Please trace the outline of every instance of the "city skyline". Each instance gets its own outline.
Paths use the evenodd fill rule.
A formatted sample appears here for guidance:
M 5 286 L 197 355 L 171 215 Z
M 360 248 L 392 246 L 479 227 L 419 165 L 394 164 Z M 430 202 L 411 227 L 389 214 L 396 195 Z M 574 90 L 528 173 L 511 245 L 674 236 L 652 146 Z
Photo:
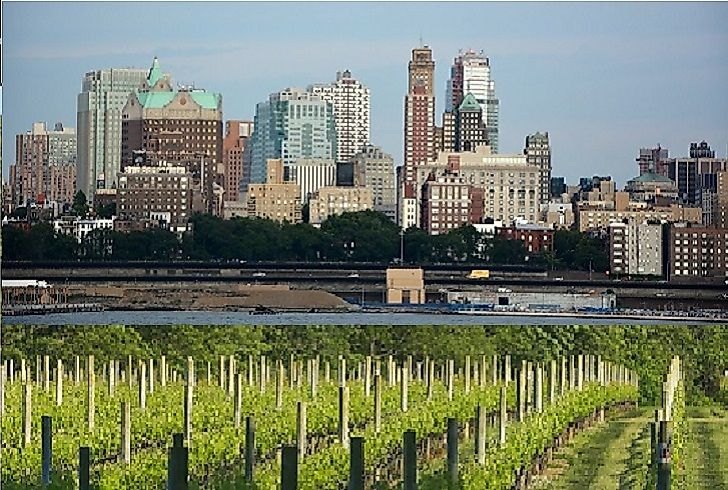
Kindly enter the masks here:
M 223 119 L 253 119 L 256 104 L 282 88 L 330 82 L 338 71 L 348 70 L 371 90 L 371 142 L 393 156 L 397 165 L 402 165 L 403 119 L 402 100 L 407 91 L 407 61 L 421 40 L 432 48 L 435 64 L 436 121 L 444 109 L 448 71 L 458 51 L 472 48 L 489 56 L 501 103 L 500 152 L 521 153 L 525 135 L 548 131 L 551 139 L 554 176 L 564 175 L 570 184 L 582 176 L 612 175 L 621 185 L 639 173 L 635 160 L 641 147 L 663 146 L 675 157 L 687 155 L 690 142 L 705 140 L 723 157 L 728 137 L 728 34 L 721 27 L 728 18 L 728 6 L 685 4 L 610 5 L 598 4 L 371 4 L 226 4 L 204 5 L 144 4 L 145 16 L 136 16 L 140 4 L 37 4 L 3 4 L 6 29 L 4 42 L 5 76 L 3 178 L 14 159 L 13 135 L 27 132 L 34 121 L 76 127 L 76 100 L 85 72 L 112 67 L 147 68 L 155 54 L 176 83 L 190 83 L 224 95 Z M 454 31 L 441 24 L 444 12 L 454 9 L 468 10 L 472 15 L 456 15 L 452 18 L 489 18 L 488 30 L 461 20 Z M 204 34 L 205 46 L 189 36 L 199 34 L 198 23 L 216 20 L 219 26 Z M 132 19 L 140 32 L 156 32 L 156 36 L 126 39 Z M 234 14 L 247 15 L 249 30 L 233 29 Z M 281 29 L 257 30 L 263 19 L 276 18 Z M 157 23 L 161 15 L 174 20 L 168 28 Z M 353 18 L 366 29 L 348 29 Z M 329 42 L 337 36 L 345 40 L 340 45 Z M 642 43 L 630 36 L 639 29 Z M 88 47 L 88 38 L 102 39 Z

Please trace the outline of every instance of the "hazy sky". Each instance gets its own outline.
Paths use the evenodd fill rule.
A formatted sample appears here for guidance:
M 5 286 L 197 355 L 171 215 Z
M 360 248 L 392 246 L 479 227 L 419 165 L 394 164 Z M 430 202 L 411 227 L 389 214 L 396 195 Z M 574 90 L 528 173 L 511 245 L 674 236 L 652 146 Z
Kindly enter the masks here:
M 76 126 L 76 99 L 84 73 L 94 69 L 131 66 L 147 68 L 156 54 L 175 82 L 190 83 L 223 94 L 224 119 L 253 119 L 256 104 L 282 88 L 334 80 L 337 70 L 348 69 L 372 90 L 372 140 L 401 163 L 403 140 L 403 99 L 407 86 L 407 63 L 420 38 L 433 49 L 436 62 L 437 120 L 439 125 L 450 64 L 460 48 L 483 49 L 489 57 L 500 103 L 500 152 L 521 152 L 526 134 L 548 130 L 552 143 L 553 175 L 564 175 L 570 183 L 582 176 L 611 174 L 622 184 L 637 173 L 635 159 L 640 147 L 662 144 L 674 156 L 686 155 L 690 142 L 706 139 L 722 157 L 728 142 L 728 3 L 185 3 L 3 3 L 3 175 L 14 158 L 14 134 L 27 131 L 34 120 Z

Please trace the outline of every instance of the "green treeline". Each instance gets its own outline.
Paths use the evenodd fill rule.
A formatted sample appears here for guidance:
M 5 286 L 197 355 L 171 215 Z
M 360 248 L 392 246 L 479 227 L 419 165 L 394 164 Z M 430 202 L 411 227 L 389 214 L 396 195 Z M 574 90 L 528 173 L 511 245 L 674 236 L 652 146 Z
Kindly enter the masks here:
M 318 228 L 306 223 L 291 224 L 256 218 L 239 218 L 225 220 L 207 215 L 194 215 L 191 221 L 194 232 L 179 240 L 173 233 L 159 229 L 126 233 L 103 230 L 92 232 L 79 245 L 73 237 L 54 233 L 53 227 L 46 223 L 37 224 L 28 231 L 9 225 L 2 227 L 3 260 L 170 260 L 181 259 L 204 260 L 297 261 L 390 262 L 404 254 L 405 262 L 422 264 L 459 262 L 465 263 L 524 264 L 542 265 L 554 269 L 606 271 L 609 266 L 607 242 L 575 231 L 556 231 L 554 239 L 555 252 L 546 254 L 528 254 L 520 241 L 487 237 L 477 232 L 473 226 L 465 226 L 442 235 L 430 236 L 422 229 L 410 228 L 401 236 L 401 229 L 383 214 L 373 211 L 363 211 L 331 217 Z
M 180 369 L 188 355 L 201 362 L 210 361 L 216 366 L 219 355 L 264 355 L 285 360 L 292 354 L 304 357 L 321 356 L 323 360 L 335 361 L 340 354 L 354 359 L 369 355 L 393 355 L 400 358 L 411 353 L 417 361 L 427 356 L 436 359 L 454 358 L 461 367 L 465 355 L 511 354 L 515 363 L 523 359 L 542 360 L 582 353 L 601 354 L 605 360 L 623 364 L 639 373 L 641 395 L 644 403 L 656 404 L 661 394 L 663 378 L 673 354 L 684 358 L 689 404 L 700 404 L 719 399 L 725 401 L 725 392 L 721 391 L 722 375 L 728 367 L 728 326 L 438 326 L 79 326 L 9 326 L 3 326 L 2 349 L 4 358 L 25 358 L 35 362 L 35 355 L 46 355 L 71 361 L 73 356 L 93 354 L 102 362 L 112 358 L 122 360 L 128 355 L 139 357 L 158 357 L 163 354 Z

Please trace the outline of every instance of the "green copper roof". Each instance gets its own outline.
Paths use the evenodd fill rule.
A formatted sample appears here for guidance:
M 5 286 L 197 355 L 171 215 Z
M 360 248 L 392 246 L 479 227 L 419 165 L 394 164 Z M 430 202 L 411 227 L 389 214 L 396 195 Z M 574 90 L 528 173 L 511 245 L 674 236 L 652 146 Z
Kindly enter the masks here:
M 147 82 L 150 87 L 154 86 L 161 77 L 162 79 L 162 73 L 159 64 L 158 58 L 155 56 L 152 66 L 149 71 L 147 79 Z
M 157 92 L 138 92 L 137 96 L 141 105 L 145 108 L 158 109 L 162 108 L 172 102 L 179 92 L 173 91 L 161 91 Z M 201 92 L 191 92 L 185 93 L 196 103 L 204 109 L 210 109 L 214 110 L 218 108 L 219 94 L 199 91 Z
M 662 175 L 650 172 L 647 172 L 631 180 L 637 182 L 674 182 L 669 178 Z
M 467 93 L 463 99 L 463 100 L 458 108 L 459 111 L 467 110 L 468 111 L 477 111 L 482 109 L 480 105 L 472 94 L 473 93 Z

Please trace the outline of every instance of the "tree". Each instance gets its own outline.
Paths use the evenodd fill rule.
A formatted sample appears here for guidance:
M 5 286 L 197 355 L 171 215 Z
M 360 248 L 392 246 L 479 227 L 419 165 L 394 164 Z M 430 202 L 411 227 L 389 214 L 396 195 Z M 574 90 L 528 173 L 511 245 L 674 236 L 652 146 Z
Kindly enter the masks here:
M 116 204 L 117 203 L 113 202 L 106 205 L 100 205 L 95 209 L 97 217 L 105 219 L 111 219 L 116 213 Z
M 521 240 L 513 239 L 508 239 L 501 236 L 496 236 L 490 240 L 489 255 L 490 261 L 499 264 L 522 264 L 526 256 L 526 250 Z
M 75 215 L 79 217 L 84 218 L 88 215 L 89 209 L 87 202 L 87 198 L 85 194 L 82 190 L 78 190 L 74 196 L 72 206 L 72 210 Z

